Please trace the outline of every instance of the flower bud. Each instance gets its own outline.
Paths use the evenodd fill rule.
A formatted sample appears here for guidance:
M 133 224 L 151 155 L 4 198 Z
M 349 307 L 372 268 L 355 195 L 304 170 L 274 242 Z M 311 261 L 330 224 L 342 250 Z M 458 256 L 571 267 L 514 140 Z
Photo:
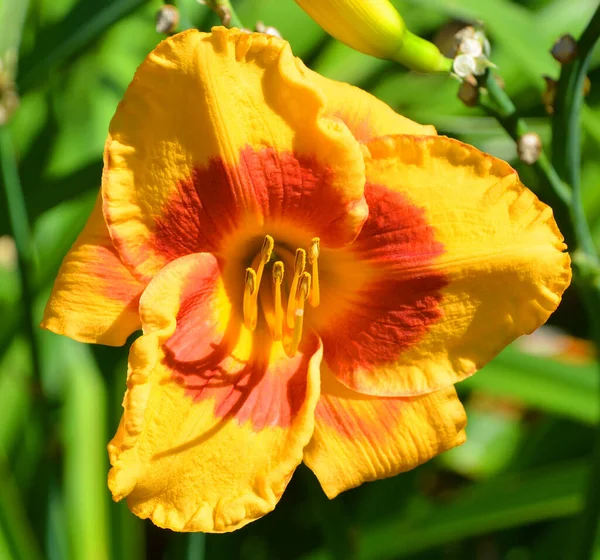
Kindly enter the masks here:
M 477 105 L 479 101 L 479 88 L 476 80 L 472 75 L 468 75 L 462 82 L 458 92 L 458 97 L 465 105 L 469 107 L 473 107 Z
M 572 35 L 566 34 L 558 39 L 554 44 L 550 52 L 555 59 L 562 65 L 567 64 L 573 61 L 577 55 L 577 42 Z
M 158 33 L 169 34 L 175 32 L 176 29 L 179 22 L 179 11 L 175 6 L 168 4 L 164 4 L 158 11 L 156 15 L 156 30 Z
M 489 60 L 490 52 L 490 45 L 485 35 L 481 30 L 477 30 L 471 26 L 468 26 L 459 31 L 455 36 L 455 45 L 456 51 L 452 70 L 454 74 L 463 80 L 470 76 L 476 76 L 483 75 L 488 68 L 495 65 Z
M 451 68 L 451 61 L 442 55 L 435 45 L 409 32 L 401 16 L 388 0 L 295 0 L 299 5 L 320 25 L 332 36 L 359 51 L 376 57 L 395 61 L 419 72 L 448 72 Z
M 531 165 L 537 161 L 541 153 L 542 147 L 540 138 L 535 132 L 528 132 L 520 137 L 517 143 L 517 153 L 520 160 L 529 165 Z
M 282 38 L 281 34 L 276 28 L 272 26 L 268 26 L 261 21 L 257 21 L 254 29 L 258 32 L 277 37 Z

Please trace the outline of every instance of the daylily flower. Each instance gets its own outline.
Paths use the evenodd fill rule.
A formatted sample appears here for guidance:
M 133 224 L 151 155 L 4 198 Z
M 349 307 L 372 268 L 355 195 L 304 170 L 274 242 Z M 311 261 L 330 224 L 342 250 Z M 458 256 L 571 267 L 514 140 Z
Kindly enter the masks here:
M 190 30 L 163 41 L 139 68 L 112 121 L 105 151 L 101 194 L 87 225 L 63 263 L 46 310 L 43 327 L 81 341 L 121 346 L 136 329 L 144 333 L 131 345 L 123 419 L 108 449 L 112 465 L 108 481 L 115 501 L 127 497 L 132 512 L 173 530 L 222 532 L 236 529 L 272 510 L 300 461 L 313 470 L 329 498 L 361 483 L 403 472 L 464 441 L 465 414 L 452 385 L 475 372 L 512 340 L 539 327 L 556 308 L 570 280 L 570 261 L 550 210 L 522 185 L 508 164 L 400 116 L 383 103 L 359 89 L 320 77 L 294 58 L 287 43 L 276 37 L 216 28 L 209 34 Z

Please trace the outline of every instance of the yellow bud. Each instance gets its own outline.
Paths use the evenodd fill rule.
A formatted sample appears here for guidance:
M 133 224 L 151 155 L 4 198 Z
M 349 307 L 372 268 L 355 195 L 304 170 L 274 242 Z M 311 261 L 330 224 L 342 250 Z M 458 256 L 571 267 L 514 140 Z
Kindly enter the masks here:
M 319 25 L 331 35 L 358 51 L 380 58 L 394 60 L 417 72 L 450 72 L 452 62 L 441 54 L 436 46 L 408 31 L 401 16 L 388 0 L 295 0 Z

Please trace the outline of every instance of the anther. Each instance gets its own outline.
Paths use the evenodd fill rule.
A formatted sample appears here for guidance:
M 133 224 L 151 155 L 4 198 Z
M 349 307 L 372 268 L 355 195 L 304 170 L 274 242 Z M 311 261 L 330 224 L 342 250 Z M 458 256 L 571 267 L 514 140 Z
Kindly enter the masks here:
M 266 235 L 263 242 L 260 252 L 255 259 L 253 265 L 257 267 L 255 274 L 255 288 L 252 294 L 251 303 L 247 306 L 250 312 L 249 323 L 250 326 L 246 325 L 252 331 L 256 328 L 258 312 L 258 301 L 259 289 L 263 273 L 265 266 L 270 260 L 274 245 L 274 240 L 270 235 Z
M 311 289 L 309 297 L 309 302 L 312 307 L 317 307 L 320 302 L 319 275 L 318 270 L 318 260 L 320 252 L 320 238 L 316 237 L 311 240 L 308 256 L 309 263 L 312 265 L 312 278 Z
M 273 266 L 272 272 L 274 284 L 275 317 L 274 340 L 282 340 L 283 334 L 283 326 L 284 316 L 281 292 L 281 287 L 284 276 L 284 264 L 280 261 L 276 261 Z
M 310 292 L 311 282 L 311 275 L 307 272 L 303 272 L 299 281 L 297 295 L 295 299 L 294 320 L 293 331 L 288 353 L 289 358 L 294 357 L 297 352 L 300 341 L 302 337 L 304 313 L 304 308 L 305 302 Z
M 256 322 L 257 310 L 252 308 L 257 306 L 256 300 L 253 296 L 258 291 L 257 276 L 255 271 L 251 268 L 247 268 L 245 274 L 245 279 L 243 303 L 243 313 L 244 323 L 247 328 L 252 331 L 256 328 Z
M 306 250 L 299 248 L 296 249 L 294 267 L 294 274 L 290 291 L 287 310 L 287 316 L 286 318 L 288 327 L 291 328 L 294 326 L 294 312 L 296 305 L 295 301 L 298 288 L 298 282 L 305 269 L 306 263 Z

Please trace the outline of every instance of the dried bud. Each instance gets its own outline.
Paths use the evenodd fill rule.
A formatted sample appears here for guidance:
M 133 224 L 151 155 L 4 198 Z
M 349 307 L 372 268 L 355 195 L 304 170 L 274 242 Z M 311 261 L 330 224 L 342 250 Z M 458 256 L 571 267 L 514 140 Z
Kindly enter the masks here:
M 458 97 L 465 105 L 469 107 L 473 107 L 477 105 L 479 100 L 479 88 L 476 79 L 471 75 L 465 78 L 462 82 L 458 92 Z
M 588 76 L 586 76 L 584 81 L 583 88 L 583 93 L 584 97 L 586 96 L 590 93 L 591 87 L 591 82 Z
M 548 76 L 543 76 L 546 83 L 545 89 L 542 95 L 542 99 L 546 112 L 551 116 L 554 112 L 554 104 L 556 93 L 557 81 Z
M 277 37 L 282 38 L 282 37 L 279 31 L 274 27 L 265 25 L 262 21 L 258 21 L 255 26 L 256 31 L 258 32 Z
M 517 143 L 517 153 L 520 160 L 529 165 L 535 164 L 541 154 L 542 146 L 540 138 L 535 132 L 528 132 L 520 137 Z
M 13 76 L 16 68 L 16 59 L 14 49 L 9 49 L 5 54 L 3 59 L 0 58 L 0 126 L 6 124 L 18 107 L 20 102 Z
M 156 30 L 158 33 L 169 34 L 174 33 L 179 22 L 179 11 L 175 6 L 168 4 L 164 4 L 159 10 L 156 15 Z
M 577 54 L 577 43 L 573 36 L 569 34 L 567 34 L 560 37 L 555 43 L 550 51 L 553 57 L 562 65 L 567 64 L 573 61 Z

